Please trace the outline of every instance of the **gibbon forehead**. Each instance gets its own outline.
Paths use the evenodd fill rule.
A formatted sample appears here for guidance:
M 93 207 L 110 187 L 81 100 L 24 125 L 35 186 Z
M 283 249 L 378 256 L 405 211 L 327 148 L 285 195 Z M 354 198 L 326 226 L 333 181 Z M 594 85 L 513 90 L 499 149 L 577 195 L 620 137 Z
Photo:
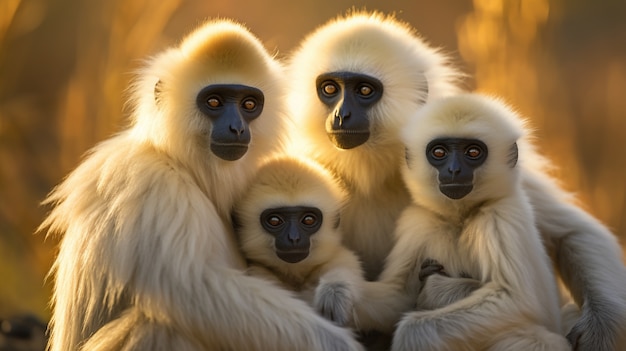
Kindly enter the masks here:
M 314 55 L 316 63 L 313 67 L 318 67 L 318 70 L 333 71 L 346 71 L 366 73 L 380 79 L 385 78 L 386 66 L 394 59 L 400 64 L 402 59 L 412 50 L 411 45 L 397 45 L 399 40 L 411 44 L 414 33 L 407 24 L 398 20 L 392 16 L 386 16 L 378 12 L 371 13 L 362 12 L 351 14 L 347 16 L 341 16 L 321 27 L 306 38 L 301 46 L 310 52 L 324 52 L 333 54 L 321 56 Z
M 338 211 L 345 198 L 344 192 L 329 172 L 316 163 L 289 157 L 277 157 L 263 164 L 257 173 L 252 185 L 241 202 L 242 206 L 238 212 L 246 212 L 250 216 L 257 216 L 262 209 L 289 206 L 309 206 L 316 207 L 327 213 L 334 213 Z
M 188 59 L 195 60 L 226 69 L 233 68 L 246 70 L 250 64 L 255 67 L 266 62 L 271 61 L 269 56 L 258 38 L 249 31 L 241 24 L 230 21 L 216 21 L 205 24 L 187 36 L 181 43 L 180 50 Z
M 178 99 L 188 95 L 187 89 L 197 92 L 204 87 L 213 84 L 240 84 L 256 87 L 271 95 L 279 90 L 276 76 L 282 71 L 281 65 L 270 56 L 260 40 L 242 25 L 230 20 L 223 21 L 208 21 L 183 39 L 179 47 L 169 52 L 167 56 L 162 58 L 166 70 L 159 72 L 157 78 L 161 81 L 162 89 L 170 94 L 176 94 Z
M 523 136 L 524 121 L 504 103 L 496 99 L 476 94 L 462 94 L 433 100 L 424 105 L 408 123 L 402 134 L 405 143 L 410 147 L 416 147 L 420 145 L 425 148 L 428 143 L 434 139 L 447 137 L 477 139 L 485 143 L 490 147 L 499 147 L 506 148 L 514 143 Z

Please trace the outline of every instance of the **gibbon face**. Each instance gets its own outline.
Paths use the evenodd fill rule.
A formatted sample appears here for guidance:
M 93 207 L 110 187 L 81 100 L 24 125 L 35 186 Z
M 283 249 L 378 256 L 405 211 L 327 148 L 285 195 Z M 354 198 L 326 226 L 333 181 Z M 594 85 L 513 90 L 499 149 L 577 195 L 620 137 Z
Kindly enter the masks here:
M 274 243 L 276 255 L 282 260 L 289 263 L 296 263 L 304 259 L 309 256 L 310 248 L 310 239 L 313 234 L 317 233 L 321 226 L 323 221 L 323 215 L 320 209 L 316 207 L 306 206 L 284 206 L 286 207 L 270 208 L 265 210 L 260 214 L 259 219 L 261 226 L 265 232 L 275 238 Z
M 300 262 L 308 258 L 307 263 L 320 261 L 333 250 L 317 249 L 322 245 L 340 245 L 341 238 L 337 231 L 339 212 L 344 196 L 343 192 L 326 170 L 311 162 L 289 157 L 277 157 L 264 164 L 256 175 L 254 182 L 239 202 L 234 205 L 233 220 L 240 243 L 246 257 L 251 260 L 261 262 L 266 265 L 277 265 Z M 274 252 L 273 257 L 268 257 L 268 252 Z
M 199 109 L 211 122 L 210 149 L 217 156 L 225 160 L 232 161 L 239 159 L 247 152 L 251 137 L 249 123 L 260 115 L 263 109 L 264 96 L 262 91 L 254 87 L 237 84 L 214 84 L 204 87 L 198 94 L 196 100 Z
M 476 94 L 463 94 L 439 99 L 429 102 L 415 114 L 408 124 L 402 135 L 406 148 L 406 165 L 403 170 L 406 182 L 416 201 L 422 202 L 429 198 L 444 198 L 454 200 L 481 201 L 508 193 L 517 179 L 518 145 L 525 129 L 523 120 L 506 105 L 498 100 Z M 438 190 L 435 194 L 432 189 Z
M 378 79 L 368 75 L 350 72 L 330 72 L 319 75 L 316 80 L 317 93 L 320 100 L 331 112 L 326 119 L 326 133 L 335 146 L 342 149 L 350 149 L 358 146 L 366 142 L 370 135 L 370 128 L 368 116 L 368 110 L 382 98 L 383 90 L 383 83 Z
M 451 199 L 461 199 L 472 191 L 473 185 L 474 171 L 484 164 L 487 158 L 488 150 L 487 145 L 480 140 L 476 139 L 445 137 L 447 138 L 438 138 L 430 141 L 426 147 L 426 158 L 429 164 L 435 168 L 438 173 L 439 189 L 443 194 Z
M 334 155 L 345 149 L 359 150 L 361 146 L 376 148 L 383 144 L 397 144 L 397 132 L 407 115 L 407 111 L 414 111 L 430 96 L 437 96 L 456 91 L 453 82 L 459 73 L 446 66 L 447 59 L 436 50 L 428 46 L 410 26 L 390 16 L 386 16 L 379 13 L 356 12 L 328 22 L 305 38 L 298 49 L 291 57 L 289 66 L 293 90 L 289 94 L 290 109 L 305 137 L 314 139 L 315 148 L 325 148 L 318 151 L 321 155 Z M 431 79 L 434 85 L 430 86 Z
M 284 123 L 278 121 L 282 110 L 279 106 L 283 92 L 283 69 L 267 52 L 258 39 L 240 24 L 229 21 L 217 21 L 206 24 L 186 37 L 178 48 L 174 48 L 156 57 L 135 88 L 145 94 L 135 94 L 142 100 L 139 109 L 148 111 L 139 114 L 136 122 L 142 126 L 136 130 L 155 144 L 165 148 L 180 147 L 178 154 L 182 155 L 200 149 L 222 160 L 231 161 L 239 160 L 254 148 L 255 140 L 279 139 Z M 254 123 L 257 118 L 275 119 L 276 123 L 269 121 Z M 144 95 L 153 97 L 150 102 Z

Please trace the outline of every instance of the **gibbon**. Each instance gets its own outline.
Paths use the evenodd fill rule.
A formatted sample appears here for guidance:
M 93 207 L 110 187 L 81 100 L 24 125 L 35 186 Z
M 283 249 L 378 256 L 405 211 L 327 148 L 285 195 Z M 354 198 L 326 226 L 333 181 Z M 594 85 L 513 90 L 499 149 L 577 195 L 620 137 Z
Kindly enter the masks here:
M 265 277 L 298 294 L 326 318 L 342 326 L 354 326 L 353 307 L 358 302 L 364 279 L 362 269 L 356 255 L 341 245 L 341 234 L 338 228 L 340 221 L 339 212 L 344 196 L 343 191 L 329 173 L 320 166 L 310 162 L 292 157 L 279 157 L 268 162 L 259 170 L 252 185 L 235 205 L 233 214 L 236 233 L 242 250 L 249 266 L 248 272 L 253 275 Z
M 346 245 L 357 253 L 364 264 L 367 279 L 375 279 L 382 269 L 384 260 L 393 245 L 393 230 L 400 213 L 411 201 L 399 171 L 405 149 L 400 140 L 399 131 L 424 101 L 461 92 L 457 85 L 463 75 L 450 64 L 450 59 L 424 42 L 409 25 L 381 13 L 356 12 L 330 21 L 306 37 L 289 60 L 291 90 L 288 97 L 290 114 L 300 128 L 293 132 L 292 147 L 315 159 L 333 172 L 348 189 L 348 201 L 342 213 L 341 227 Z M 544 244 L 557 270 L 558 276 L 581 310 L 581 315 L 568 333 L 568 338 L 578 350 L 614 350 L 626 324 L 626 272 L 618 239 L 602 224 L 578 205 L 572 195 L 563 190 L 550 173 L 551 164 L 535 151 L 526 151 L 526 164 L 520 168 L 522 183 L 534 210 L 537 225 L 544 239 Z
M 402 132 L 406 148 L 406 161 L 401 171 L 414 202 L 401 213 L 395 233 L 397 241 L 387 260 L 380 280 L 394 285 L 399 289 L 418 286 L 435 273 L 461 278 L 473 277 L 481 284 L 465 298 L 452 298 L 449 305 L 430 310 L 419 310 L 405 314 L 395 330 L 392 350 L 569 350 L 570 346 L 562 334 L 558 289 L 549 258 L 541 242 L 540 234 L 534 225 L 534 213 L 520 182 L 520 164 L 526 160 L 525 129 L 523 121 L 504 104 L 485 96 L 470 94 L 459 95 L 431 101 L 422 107 Z
M 290 112 L 298 128 L 294 133 L 291 147 L 321 163 L 338 177 L 348 192 L 348 201 L 341 215 L 341 227 L 346 245 L 357 253 L 363 262 L 367 278 L 374 281 L 382 269 L 385 258 L 393 245 L 393 229 L 400 211 L 409 204 L 410 198 L 402 181 L 399 169 L 403 147 L 398 135 L 406 115 L 423 104 L 426 98 L 441 96 L 457 92 L 456 83 L 462 75 L 448 64 L 449 60 L 444 54 L 431 47 L 407 24 L 379 13 L 357 12 L 328 22 L 306 37 L 289 59 L 291 89 L 288 96 Z
M 43 202 L 55 206 L 39 229 L 62 236 L 59 253 L 51 273 L 55 277 L 50 349 L 54 351 L 83 350 L 363 350 L 348 330 L 332 324 L 290 293 L 266 281 L 245 275 L 245 262 L 237 246 L 230 217 L 233 203 L 242 195 L 264 158 L 282 150 L 281 138 L 286 129 L 283 104 L 285 84 L 282 65 L 269 55 L 259 40 L 243 26 L 231 20 L 213 20 L 205 23 L 185 38 L 180 45 L 155 56 L 140 73 L 133 87 L 131 126 L 93 148 L 82 162 Z

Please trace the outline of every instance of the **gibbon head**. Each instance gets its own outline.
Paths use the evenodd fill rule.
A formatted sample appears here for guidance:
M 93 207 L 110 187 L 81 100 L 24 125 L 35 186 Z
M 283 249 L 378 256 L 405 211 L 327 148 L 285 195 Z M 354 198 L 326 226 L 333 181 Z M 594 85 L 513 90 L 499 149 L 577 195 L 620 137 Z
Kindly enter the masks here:
M 255 180 L 242 199 L 235 205 L 233 217 L 240 244 L 247 259 L 271 266 L 280 266 L 289 263 L 295 263 L 305 260 L 311 264 L 324 261 L 340 244 L 341 238 L 337 229 L 339 224 L 339 212 L 344 196 L 342 190 L 328 172 L 316 164 L 290 157 L 280 157 L 271 160 L 263 165 L 257 174 Z
M 274 148 L 283 129 L 280 104 L 283 99 L 282 68 L 267 52 L 259 40 L 243 26 L 230 20 L 214 20 L 206 23 L 187 36 L 178 47 L 170 49 L 152 59 L 146 68 L 141 71 L 133 90 L 135 107 L 133 132 L 135 136 L 180 159 L 195 158 L 205 161 L 209 158 L 227 161 L 238 160 L 252 153 L 263 153 Z
M 429 201 L 435 203 L 452 200 L 475 203 L 508 195 L 516 187 L 518 175 L 518 142 L 525 134 L 524 121 L 503 102 L 489 97 L 476 94 L 464 94 L 430 101 L 414 115 L 402 133 L 406 148 L 406 163 L 403 169 L 404 179 L 416 202 L 424 204 Z
M 435 49 L 429 47 L 409 25 L 389 16 L 374 12 L 355 12 L 330 21 L 305 38 L 291 58 L 289 67 L 292 90 L 289 97 L 290 111 L 299 129 L 305 131 L 305 137 L 314 139 L 312 145 L 330 158 L 340 155 L 337 151 L 368 148 L 378 148 L 381 144 L 398 143 L 397 132 L 405 117 L 420 106 L 427 98 L 439 96 L 455 91 L 454 82 L 460 75 L 447 65 L 447 59 Z

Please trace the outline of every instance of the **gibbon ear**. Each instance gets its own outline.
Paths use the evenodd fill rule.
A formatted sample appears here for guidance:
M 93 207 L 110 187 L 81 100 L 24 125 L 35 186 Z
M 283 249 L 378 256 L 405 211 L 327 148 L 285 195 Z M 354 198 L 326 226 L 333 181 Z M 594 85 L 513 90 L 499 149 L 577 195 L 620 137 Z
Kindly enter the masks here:
M 409 169 L 411 168 L 410 158 L 410 154 L 409 149 L 405 147 L 405 158 L 406 164 Z
M 231 215 L 231 222 L 234 229 L 237 233 L 241 228 L 241 223 L 238 218 L 235 212 L 232 212 Z
M 335 229 L 339 228 L 340 222 L 340 215 L 338 212 L 333 223 L 333 228 Z
M 429 87 L 428 80 L 425 74 L 423 73 L 422 72 L 422 77 L 423 79 L 419 82 L 421 83 L 418 89 L 419 93 L 418 95 L 420 104 L 422 105 L 426 103 L 428 99 L 429 91 Z
M 511 147 L 510 149 L 508 161 L 508 166 L 509 164 L 510 168 L 514 168 L 516 166 L 518 159 L 518 148 L 517 143 L 514 143 Z
M 158 106 L 161 104 L 162 86 L 162 81 L 159 79 L 155 85 L 154 90 L 154 97 L 156 105 Z

